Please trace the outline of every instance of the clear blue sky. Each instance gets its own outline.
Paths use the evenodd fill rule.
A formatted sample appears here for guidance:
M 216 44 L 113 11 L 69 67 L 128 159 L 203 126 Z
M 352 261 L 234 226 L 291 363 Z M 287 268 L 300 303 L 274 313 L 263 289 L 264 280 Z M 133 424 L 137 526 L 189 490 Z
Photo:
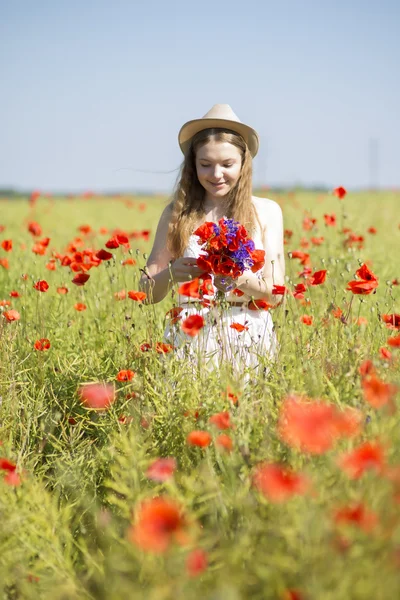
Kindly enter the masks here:
M 177 142 L 177 132 L 185 121 L 203 116 L 214 103 L 229 103 L 241 120 L 257 129 L 261 138 L 261 151 L 254 163 L 254 183 L 275 184 L 316 183 L 353 188 L 370 183 L 369 153 L 371 139 L 375 140 L 379 186 L 400 186 L 400 3 L 396 0 L 275 1 L 113 0 L 21 0 L 13 2 L 0 0 L 0 187 L 35 188 L 43 190 L 115 190 L 138 189 L 170 192 L 177 174 L 143 173 L 139 170 L 171 171 L 179 167 L 182 157 Z

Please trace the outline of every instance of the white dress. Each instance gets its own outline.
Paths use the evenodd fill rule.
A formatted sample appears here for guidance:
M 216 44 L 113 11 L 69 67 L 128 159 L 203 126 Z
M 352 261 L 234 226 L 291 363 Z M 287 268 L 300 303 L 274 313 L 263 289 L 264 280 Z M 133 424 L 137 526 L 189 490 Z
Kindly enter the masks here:
M 277 350 L 277 341 L 270 312 L 266 310 L 249 310 L 247 306 L 248 296 L 243 306 L 230 306 L 223 310 L 220 306 L 208 307 L 203 307 L 193 299 L 185 296 L 178 296 L 178 301 L 183 307 L 180 320 L 175 324 L 167 326 L 164 335 L 166 341 L 175 347 L 177 356 L 181 358 L 188 357 L 193 366 L 206 367 L 211 370 L 219 368 L 228 363 L 238 375 L 246 371 L 257 371 L 275 357 Z M 193 314 L 200 314 L 204 319 L 204 326 L 196 337 L 190 337 L 181 330 L 181 321 Z M 201 252 L 201 248 L 197 241 L 199 237 L 192 235 L 183 256 L 197 258 Z M 262 249 L 263 245 L 259 236 L 255 235 L 253 239 L 256 249 Z M 235 322 L 248 328 L 240 333 L 230 326 Z M 227 300 L 236 302 L 243 299 L 231 294 L 226 294 Z M 213 299 L 210 295 L 204 298 Z M 257 274 L 261 277 L 261 271 Z

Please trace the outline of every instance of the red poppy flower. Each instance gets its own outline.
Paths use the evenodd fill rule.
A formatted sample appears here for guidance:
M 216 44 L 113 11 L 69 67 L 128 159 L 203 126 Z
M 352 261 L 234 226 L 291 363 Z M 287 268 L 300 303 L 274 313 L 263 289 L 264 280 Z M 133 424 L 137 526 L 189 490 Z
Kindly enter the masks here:
M 400 335 L 399 335 L 395 337 L 388 338 L 387 343 L 392 347 L 400 348 Z
M 315 225 L 316 225 L 317 221 L 315 218 L 312 218 L 308 216 L 305 216 L 303 220 L 302 225 L 303 229 L 306 231 L 312 230 Z
M 255 250 L 251 252 L 251 258 L 254 262 L 253 267 L 252 265 L 251 270 L 254 274 L 255 273 L 261 269 L 264 265 L 265 263 L 265 251 L 263 250 Z
M 300 260 L 300 264 L 305 265 L 305 266 L 310 264 L 310 256 L 309 254 L 302 251 L 294 250 L 296 251 L 292 251 L 289 253 L 289 257 L 293 259 L 298 259 Z
M 114 385 L 110 384 L 96 383 L 91 383 L 80 387 L 79 392 L 80 400 L 86 407 L 98 410 L 106 410 L 112 405 L 115 400 L 115 390 Z
M 188 434 L 186 440 L 188 444 L 201 447 L 208 447 L 211 442 L 211 436 L 208 432 L 201 430 L 194 430 Z
M 244 294 L 245 293 L 238 288 L 234 288 L 236 289 L 232 290 L 232 294 L 238 297 L 240 297 L 244 295 Z
M 324 241 L 324 237 L 320 236 L 322 237 L 312 237 L 311 240 L 312 244 L 316 246 L 318 246 L 322 245 L 325 240 Z
M 9 269 L 9 263 L 7 259 L 5 258 L 0 258 L 0 266 L 7 270 Z
M 3 470 L 8 472 L 12 472 L 16 470 L 16 464 L 12 461 L 6 458 L 0 458 L 0 470 Z
M 337 319 L 341 319 L 342 315 L 343 317 L 343 312 L 340 307 L 336 307 L 336 308 L 332 310 L 332 316 Z
M 255 487 L 270 501 L 276 503 L 284 502 L 296 495 L 302 495 L 308 491 L 310 485 L 307 477 L 301 474 L 297 474 L 281 465 L 274 463 L 263 463 L 257 466 L 252 480 Z
M 293 231 L 288 229 L 285 229 L 284 232 L 284 237 L 288 239 L 290 239 L 293 235 Z
M 17 298 L 21 297 L 21 295 L 18 291 L 14 290 L 12 290 L 9 295 L 10 297 Z
M 187 572 L 190 577 L 196 577 L 200 575 L 207 569 L 208 563 L 208 559 L 207 554 L 204 550 L 200 549 L 195 549 L 190 552 L 187 557 L 186 562 L 186 568 Z
M 350 291 L 354 294 L 361 295 L 367 295 L 372 293 L 378 286 L 378 281 L 361 281 L 355 280 L 349 282 L 347 286 L 346 290 Z
M 313 316 L 307 315 L 302 315 L 300 318 L 301 322 L 306 325 L 309 326 L 311 326 L 313 323 Z
M 230 416 L 229 412 L 225 411 L 212 415 L 209 419 L 209 423 L 215 425 L 218 429 L 223 430 L 228 429 L 231 427 Z
M 125 300 L 127 296 L 126 291 L 127 290 L 122 290 L 114 293 L 114 298 L 119 301 L 124 300 Z
M 10 252 L 12 249 L 13 245 L 12 240 L 3 240 L 1 244 L 1 246 L 6 252 Z
M 28 224 L 28 231 L 35 237 L 39 237 L 41 234 L 42 236 L 42 229 L 39 224 L 40 223 L 36 223 L 36 221 L 30 221 Z
M 247 305 L 248 310 L 267 310 L 274 307 L 275 306 L 262 299 L 258 299 L 249 302 L 248 307 Z
M 369 359 L 365 359 L 360 365 L 358 370 L 361 376 L 364 377 L 368 375 L 372 375 L 375 374 L 375 368 L 372 361 Z
M 291 588 L 293 589 L 287 589 L 285 590 L 280 598 L 280 600 L 305 600 L 305 597 L 302 592 L 301 592 L 297 589 Z
M 347 191 L 344 187 L 340 186 L 341 187 L 338 187 L 333 190 L 333 194 L 339 198 L 339 199 L 343 199 L 347 193 Z
M 133 371 L 128 369 L 129 370 L 122 370 L 117 374 L 116 379 L 119 381 L 130 381 L 134 378 L 135 374 Z
M 233 442 L 230 436 L 226 434 L 221 434 L 216 438 L 215 442 L 217 446 L 229 452 L 233 449 Z
M 181 322 L 181 327 L 182 331 L 188 335 L 194 337 L 198 335 L 200 331 L 204 326 L 204 319 L 201 315 L 195 314 L 191 315 Z
M 140 344 L 140 349 L 142 352 L 146 352 L 150 350 L 151 348 L 151 344 L 147 342 Z
M 9 322 L 16 321 L 20 319 L 20 315 L 17 310 L 12 309 L 4 312 L 3 315 L 6 319 Z
M 171 344 L 160 342 L 156 342 L 155 349 L 158 354 L 165 354 L 170 352 L 173 351 L 173 347 Z
M 105 246 L 110 249 L 115 249 L 119 247 L 119 245 L 118 241 L 115 236 L 106 242 Z
M 167 458 L 158 458 L 151 463 L 146 472 L 146 477 L 154 481 L 161 482 L 166 481 L 172 477 L 177 465 L 175 458 L 169 457 Z
M 46 338 L 42 338 L 34 342 L 34 349 L 38 351 L 44 351 L 49 350 L 51 345 L 49 340 Z
M 305 284 L 301 283 L 300 283 L 295 286 L 293 296 L 297 299 L 303 299 L 304 297 L 304 293 L 306 292 L 307 288 Z
M 174 307 L 167 311 L 166 316 L 167 319 L 169 319 L 171 324 L 175 324 L 176 323 L 182 318 L 179 314 L 183 311 L 183 307 L 177 306 L 179 307 Z
M 397 388 L 394 384 L 386 383 L 380 379 L 373 373 L 364 378 L 361 383 L 363 391 L 364 398 L 373 408 L 380 408 L 392 401 L 397 391 Z
M 45 267 L 47 270 L 54 271 L 56 270 L 56 265 L 55 263 L 50 261 L 50 262 L 45 265 Z
M 109 259 L 113 258 L 113 254 L 103 249 L 102 249 L 96 253 L 96 257 L 101 260 L 104 261 L 111 260 Z
M 86 304 L 82 303 L 77 303 L 74 305 L 74 309 L 80 312 L 85 311 L 87 308 Z
M 327 270 L 321 270 L 317 271 L 309 277 L 308 282 L 310 286 L 320 285 L 325 282 Z
M 301 398 L 296 396 L 288 396 L 283 402 L 280 411 L 278 426 L 279 435 L 284 442 L 293 447 L 312 454 L 321 454 L 331 449 L 334 443 L 340 436 L 340 428 L 338 425 L 338 411 L 333 405 L 318 401 L 308 402 Z
M 127 265 L 135 266 L 136 264 L 136 260 L 132 258 L 128 258 L 121 262 L 122 266 L 129 266 Z
M 356 272 L 356 276 L 360 279 L 366 281 L 373 281 L 377 282 L 378 280 L 377 276 L 372 272 L 366 264 L 363 264 Z
M 379 354 L 381 359 L 389 361 L 392 359 L 392 354 L 387 348 L 383 347 L 382 346 L 379 350 Z
M 49 284 L 44 280 L 39 280 L 41 281 L 37 281 L 33 286 L 35 290 L 42 292 L 46 292 L 49 288 Z
M 89 280 L 90 276 L 88 273 L 81 273 L 83 272 L 79 273 L 72 279 L 72 283 L 73 283 L 78 286 L 82 286 Z
M 377 526 L 378 522 L 377 516 L 374 512 L 367 510 L 364 504 L 360 502 L 354 505 L 346 506 L 336 510 L 333 517 L 336 524 L 339 525 L 354 525 L 367 533 L 373 530 Z
M 210 295 L 214 294 L 214 287 L 210 276 L 206 274 L 200 278 L 195 278 L 190 281 L 183 283 L 178 289 L 178 294 L 181 295 L 186 296 L 197 299 L 201 298 L 205 295 Z
M 287 288 L 283 285 L 274 285 L 272 290 L 272 294 L 275 295 L 285 295 L 286 291 L 287 293 Z
M 358 479 L 368 470 L 372 469 L 380 474 L 383 472 L 385 464 L 383 447 L 378 443 L 365 442 L 365 443 L 351 451 L 340 456 L 338 460 L 338 464 L 350 479 Z
M 145 292 L 135 291 L 128 291 L 128 297 L 133 300 L 139 302 L 141 302 L 146 299 L 147 295 Z
M 248 327 L 245 325 L 239 323 L 233 322 L 230 326 L 230 327 L 238 332 L 248 331 Z
M 129 540 L 139 546 L 142 550 L 157 553 L 164 553 L 174 541 L 181 543 L 187 542 L 187 535 L 185 531 L 186 525 L 186 521 L 183 515 L 181 506 L 175 500 L 163 497 L 156 497 L 149 500 L 144 501 L 138 508 L 136 512 L 136 524 L 132 525 L 128 532 L 128 536 Z
M 375 234 L 377 233 L 377 229 L 375 227 L 371 226 L 372 227 L 369 227 L 367 231 L 369 231 L 367 232 L 371 234 Z
M 0 307 L 3 306 L 11 306 L 11 301 L 7 300 L 1 300 L 0 303 Z
M 400 314 L 396 313 L 392 313 L 394 314 L 383 314 L 382 313 L 381 318 L 386 324 L 389 328 L 398 329 L 400 329 Z
M 336 216 L 335 214 L 327 215 L 329 214 L 324 214 L 324 218 L 326 226 L 335 226 L 336 224 Z

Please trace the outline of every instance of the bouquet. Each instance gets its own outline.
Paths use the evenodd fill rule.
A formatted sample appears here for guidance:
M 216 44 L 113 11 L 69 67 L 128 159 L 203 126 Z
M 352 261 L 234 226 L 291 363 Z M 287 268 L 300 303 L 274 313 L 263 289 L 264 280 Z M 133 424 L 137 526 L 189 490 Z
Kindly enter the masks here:
M 193 233 L 200 238 L 198 242 L 204 253 L 197 258 L 197 265 L 208 273 L 229 278 L 234 280 L 243 274 L 245 270 L 250 270 L 254 273 L 263 267 L 265 260 L 265 251 L 255 249 L 254 241 L 249 238 L 246 228 L 237 221 L 223 217 L 218 223 L 206 222 Z

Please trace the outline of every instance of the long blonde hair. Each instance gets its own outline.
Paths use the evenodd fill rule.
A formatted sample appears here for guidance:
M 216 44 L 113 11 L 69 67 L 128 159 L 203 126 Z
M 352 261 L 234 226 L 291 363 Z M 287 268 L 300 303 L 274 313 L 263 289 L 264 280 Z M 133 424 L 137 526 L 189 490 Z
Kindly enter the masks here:
M 205 212 L 204 207 L 205 191 L 198 179 L 195 162 L 197 149 L 212 140 L 219 142 L 227 142 L 237 147 L 240 151 L 242 160 L 240 173 L 237 183 L 227 196 L 226 217 L 235 219 L 245 226 L 251 236 L 254 232 L 257 216 L 251 200 L 252 196 L 252 158 L 246 143 L 240 135 L 230 130 L 215 128 L 210 128 L 201 131 L 194 136 L 182 164 L 178 181 L 173 195 L 172 210 L 168 233 L 167 244 L 169 250 L 177 258 L 182 256 L 196 225 L 204 221 Z

